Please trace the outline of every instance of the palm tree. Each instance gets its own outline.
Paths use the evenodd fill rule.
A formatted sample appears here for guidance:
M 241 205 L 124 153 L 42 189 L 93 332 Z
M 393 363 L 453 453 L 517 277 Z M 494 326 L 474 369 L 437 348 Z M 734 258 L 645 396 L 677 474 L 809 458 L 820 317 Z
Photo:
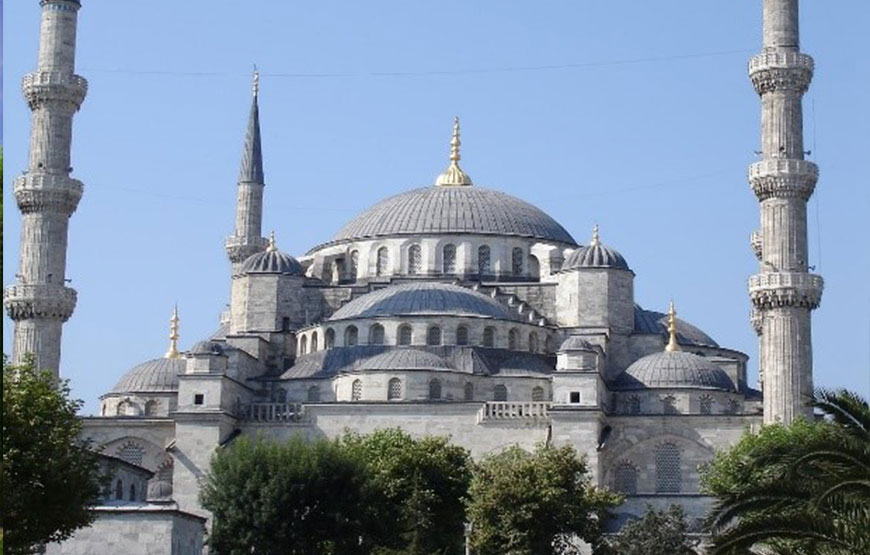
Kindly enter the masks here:
M 760 434 L 743 439 L 732 452 L 718 456 L 711 466 L 712 477 L 708 490 L 719 498 L 708 521 L 713 533 L 713 555 L 732 555 L 752 553 L 768 555 L 846 555 L 870 552 L 870 410 L 866 401 L 856 394 L 845 390 L 818 390 L 813 404 L 825 417 L 815 422 L 799 421 L 788 427 L 776 426 L 765 427 Z

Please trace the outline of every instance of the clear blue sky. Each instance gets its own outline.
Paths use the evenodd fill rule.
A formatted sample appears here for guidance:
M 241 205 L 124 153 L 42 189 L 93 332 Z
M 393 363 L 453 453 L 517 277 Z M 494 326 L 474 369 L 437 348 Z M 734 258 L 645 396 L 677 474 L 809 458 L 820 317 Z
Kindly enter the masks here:
M 636 300 L 646 308 L 663 310 L 672 296 L 680 313 L 726 346 L 749 353 L 753 384 L 758 341 L 748 322 L 747 276 L 757 271 L 747 237 L 758 225 L 759 209 L 744 175 L 759 143 L 759 102 L 746 77 L 746 60 L 760 48 L 760 1 L 367 1 L 166 0 L 145 2 L 86 0 L 80 13 L 78 67 L 91 89 L 75 124 L 73 166 L 87 189 L 71 224 L 68 273 L 80 295 L 77 310 L 64 329 L 62 371 L 90 413 L 126 368 L 166 352 L 169 312 L 177 300 L 181 315 L 182 348 L 210 334 L 229 296 L 229 270 L 222 242 L 232 228 L 238 166 L 249 102 L 252 63 L 262 68 L 261 111 L 266 175 L 265 228 L 276 230 L 281 248 L 297 255 L 324 241 L 359 210 L 392 193 L 431 183 L 446 163 L 451 122 L 456 113 L 463 119 L 463 166 L 476 183 L 521 197 L 549 212 L 582 243 L 595 223 L 601 224 L 603 241 L 623 252 L 636 274 Z M 802 4 L 802 48 L 816 59 L 818 71 L 805 102 L 807 144 L 821 168 L 821 179 L 809 208 L 811 262 L 827 281 L 822 307 L 813 315 L 816 384 L 870 390 L 870 198 L 867 159 L 870 148 L 869 2 L 865 0 L 805 0 Z M 30 116 L 17 88 L 21 76 L 36 66 L 39 9 L 37 0 L 6 2 L 4 17 L 4 135 L 6 183 L 25 168 Z M 17 267 L 18 213 L 7 189 L 3 283 L 13 283 Z M 4 316 L 4 351 L 9 352 L 12 324 Z

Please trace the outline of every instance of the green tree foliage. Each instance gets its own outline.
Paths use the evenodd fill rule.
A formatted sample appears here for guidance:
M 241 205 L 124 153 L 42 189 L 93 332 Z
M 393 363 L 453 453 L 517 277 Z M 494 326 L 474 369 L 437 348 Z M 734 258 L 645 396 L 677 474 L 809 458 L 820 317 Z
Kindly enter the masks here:
M 32 362 L 17 366 L 8 364 L 4 356 L 3 364 L 2 425 L 3 440 L 2 457 L 2 514 L 6 554 L 29 553 L 36 544 L 65 540 L 75 531 L 92 523 L 93 513 L 87 509 L 98 501 L 103 482 L 97 454 L 89 448 L 89 444 L 79 439 L 81 424 L 76 415 L 83 402 L 71 399 L 67 381 L 56 383 L 51 374 L 34 370 Z
M 372 545 L 374 553 L 386 555 L 435 555 L 460 553 L 463 546 L 465 514 L 463 501 L 471 479 L 470 456 L 464 448 L 448 444 L 448 438 L 440 437 L 413 438 L 398 428 L 378 431 L 366 436 L 351 434 L 344 437 L 343 444 L 364 464 L 369 484 L 370 498 L 366 505 L 368 528 L 366 543 Z
M 731 450 L 718 454 L 702 476 L 703 488 L 719 499 L 708 521 L 714 534 L 714 553 L 721 555 L 760 553 L 799 555 L 843 555 L 870 552 L 870 410 L 866 401 L 846 390 L 817 392 L 814 405 L 824 413 L 826 419 L 813 422 L 799 420 L 789 426 L 767 425 L 757 434 L 747 435 Z
M 298 437 L 280 443 L 242 437 L 215 454 L 200 494 L 203 507 L 213 513 L 213 527 L 209 541 L 211 552 L 220 555 L 326 555 L 363 553 L 360 541 L 363 534 L 362 516 L 365 499 L 365 479 L 361 464 L 337 442 L 324 440 L 307 441 Z
M 594 546 L 599 546 L 602 536 L 601 525 L 609 515 L 609 509 L 620 502 L 620 496 L 592 487 L 585 461 L 569 446 L 558 448 L 540 446 L 531 454 L 516 446 L 486 458 L 476 466 L 471 483 L 468 515 L 473 527 L 471 537 L 473 552 L 477 555 L 540 555 L 557 552 L 553 542 L 567 535 L 575 535 Z
M 651 506 L 647 506 L 647 511 L 642 519 L 630 522 L 623 527 L 618 536 L 608 542 L 614 553 L 621 555 L 696 555 L 694 548 L 695 543 L 688 535 L 688 527 L 682 507 L 678 505 L 672 505 L 666 510 L 657 511 Z

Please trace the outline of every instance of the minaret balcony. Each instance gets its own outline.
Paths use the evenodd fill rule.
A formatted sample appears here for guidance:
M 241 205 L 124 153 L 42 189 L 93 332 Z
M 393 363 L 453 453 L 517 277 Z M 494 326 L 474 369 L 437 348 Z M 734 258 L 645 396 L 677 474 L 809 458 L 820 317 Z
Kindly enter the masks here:
M 759 201 L 763 201 L 769 198 L 799 198 L 805 201 L 809 199 L 813 192 L 819 175 L 818 167 L 815 163 L 801 159 L 771 158 L 751 164 L 748 170 L 748 180 Z
M 4 305 L 9 316 L 14 321 L 36 318 L 58 319 L 65 322 L 73 313 L 77 299 L 77 294 L 74 289 L 56 284 L 15 284 L 4 289 Z
M 777 90 L 792 90 L 802 93 L 806 91 L 812 79 L 814 68 L 814 62 L 811 56 L 799 52 L 779 50 L 767 50 L 751 58 L 748 67 L 750 78 L 758 94 L 763 94 Z
M 45 173 L 41 172 L 27 173 L 16 178 L 13 185 L 13 192 L 20 210 L 24 214 L 47 211 L 63 213 L 69 215 L 74 212 L 82 196 L 84 187 L 82 182 L 66 175 Z
M 760 261 L 762 260 L 762 237 L 760 231 L 756 230 L 751 233 L 750 238 L 750 244 L 753 251 L 757 259 Z
M 230 259 L 234 263 L 238 263 L 242 262 L 252 255 L 265 250 L 269 244 L 269 240 L 263 237 L 238 236 L 233 235 L 228 237 L 225 242 L 225 246 Z
M 792 307 L 800 307 L 814 309 L 819 306 L 824 286 L 824 282 L 821 276 L 802 272 L 771 272 L 757 274 L 750 277 L 748 281 L 749 294 L 755 308 L 760 310 L 773 308 Z
M 22 80 L 22 89 L 26 102 L 32 111 L 45 102 L 52 101 L 68 102 L 73 105 L 74 109 L 78 110 L 87 93 L 88 83 L 86 79 L 78 75 L 64 72 L 48 71 L 37 71 L 25 75 Z

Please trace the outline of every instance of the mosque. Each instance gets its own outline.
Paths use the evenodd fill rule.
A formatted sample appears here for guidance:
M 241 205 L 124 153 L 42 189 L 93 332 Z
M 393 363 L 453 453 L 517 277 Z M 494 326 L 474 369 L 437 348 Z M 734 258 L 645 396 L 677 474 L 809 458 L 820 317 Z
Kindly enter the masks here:
M 702 516 L 711 502 L 699 490 L 699 468 L 749 429 L 806 414 L 803 397 L 812 391 L 810 312 L 820 303 L 822 278 L 807 272 L 806 204 L 819 174 L 815 165 L 803 159 L 800 100 L 812 77 L 812 59 L 798 50 L 797 0 L 764 0 L 764 50 L 750 61 L 750 76 L 762 102 L 762 159 L 750 167 L 748 179 L 761 204 L 761 228 L 751 238 L 761 269 L 749 281 L 764 394 L 747 383 L 747 355 L 722 345 L 694 325 L 677 318 L 674 304 L 645 308 L 635 303 L 632 265 L 596 229 L 579 241 L 545 212 L 518 198 L 474 184 L 460 166 L 460 122 L 454 122 L 446 168 L 429 185 L 380 200 L 304 254 L 293 256 L 280 249 L 280 236 L 265 237 L 261 226 L 266 182 L 259 124 L 259 86 L 256 74 L 238 181 L 235 230 L 224 242 L 231 267 L 229 307 L 211 335 L 183 352 L 178 350 L 178 313 L 172 313 L 168 352 L 125 371 L 101 399 L 100 416 L 84 418 L 85 432 L 122 471 L 105 496 L 97 523 L 63 544 L 49 546 L 49 553 L 142 552 L 136 546 L 146 536 L 173 554 L 200 553 L 207 514 L 198 503 L 199 484 L 213 453 L 241 435 L 328 437 L 398 426 L 415 436 L 444 435 L 479 457 L 512 445 L 569 444 L 587 457 L 594 482 L 625 494 L 619 519 L 679 502 L 694 519 Z M 15 325 L 15 360 L 33 352 L 42 367 L 58 369 L 61 326 L 75 308 L 76 292 L 65 284 L 66 225 L 82 193 L 82 183 L 70 177 L 69 148 L 72 117 L 85 97 L 87 82 L 73 71 L 78 0 L 43 0 L 39 69 L 23 78 L 24 95 L 33 113 L 30 168 L 13 184 L 23 223 L 19 282 L 5 289 L 4 304 Z

